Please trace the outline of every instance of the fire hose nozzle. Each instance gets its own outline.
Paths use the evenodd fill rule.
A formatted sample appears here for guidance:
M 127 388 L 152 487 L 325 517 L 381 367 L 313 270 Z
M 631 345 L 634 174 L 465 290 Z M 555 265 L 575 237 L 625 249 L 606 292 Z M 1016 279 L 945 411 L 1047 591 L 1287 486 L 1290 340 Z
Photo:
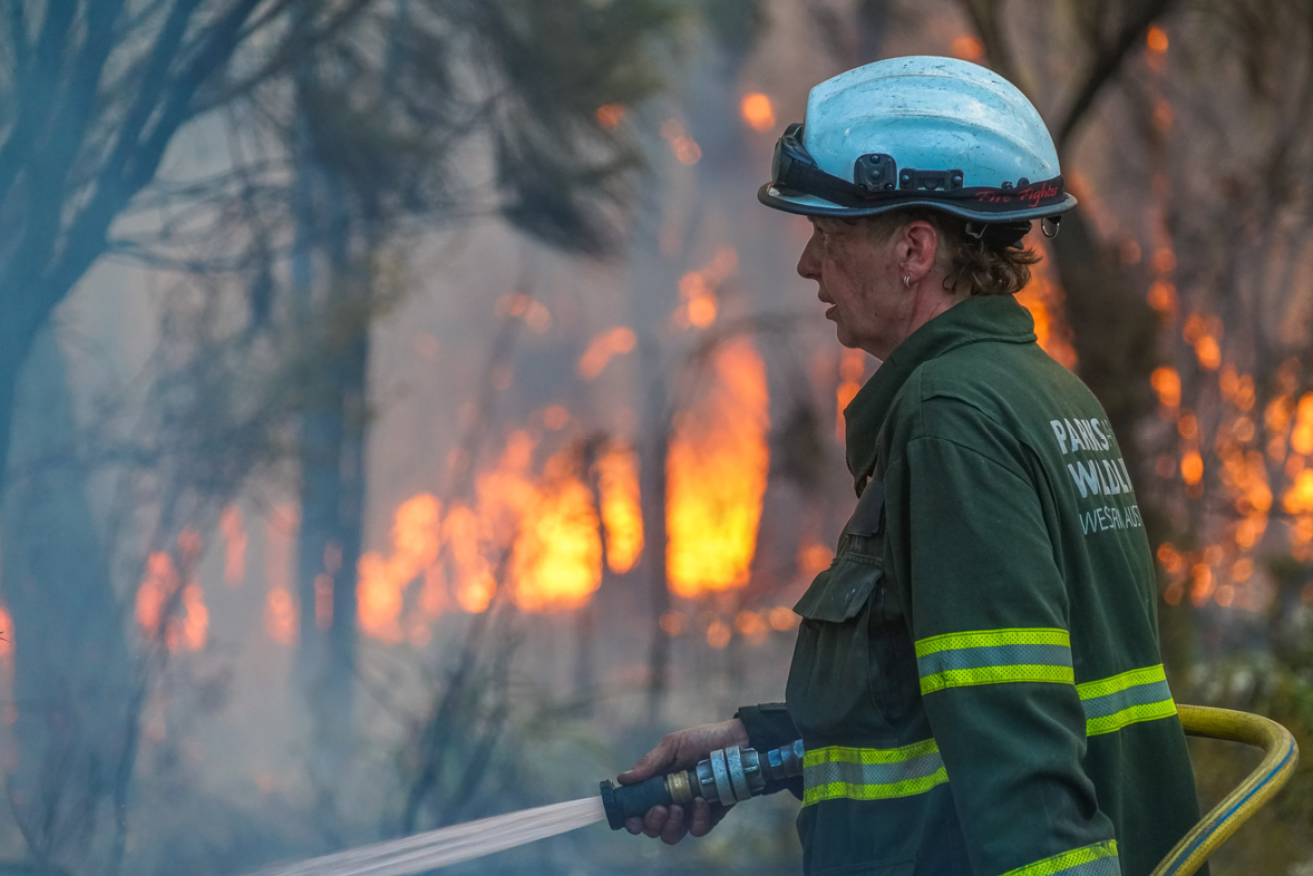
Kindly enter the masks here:
M 735 746 L 714 751 L 692 770 L 678 770 L 662 776 L 655 776 L 635 785 L 615 786 L 608 779 L 599 783 L 609 826 L 614 830 L 620 829 L 627 818 L 644 815 L 653 807 L 687 803 L 698 797 L 728 807 L 763 792 L 768 782 L 802 776 L 804 747 L 800 739 L 791 744 L 760 754 L 754 749 Z

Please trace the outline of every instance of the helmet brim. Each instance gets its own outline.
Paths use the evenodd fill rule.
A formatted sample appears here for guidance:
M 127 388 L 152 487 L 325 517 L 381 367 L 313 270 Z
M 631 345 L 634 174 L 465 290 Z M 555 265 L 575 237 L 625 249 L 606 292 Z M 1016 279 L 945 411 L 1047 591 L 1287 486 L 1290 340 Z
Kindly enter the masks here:
M 792 214 L 810 216 L 853 217 L 872 216 L 907 208 L 929 208 L 970 220 L 988 223 L 1033 220 L 1060 215 L 1074 208 L 1079 201 L 1068 192 L 1060 203 L 1006 211 L 975 211 L 961 204 L 930 197 L 910 195 L 905 198 L 892 198 L 877 205 L 858 207 L 841 206 L 816 196 L 765 183 L 757 192 L 759 202 L 768 207 Z

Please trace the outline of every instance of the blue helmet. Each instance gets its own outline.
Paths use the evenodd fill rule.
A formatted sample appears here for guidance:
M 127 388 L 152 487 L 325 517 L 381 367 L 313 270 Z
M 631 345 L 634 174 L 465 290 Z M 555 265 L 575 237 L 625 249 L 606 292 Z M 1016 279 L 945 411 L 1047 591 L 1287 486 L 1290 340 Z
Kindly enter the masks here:
M 850 70 L 816 86 L 810 93 L 804 123 L 790 125 L 777 143 L 770 182 L 760 188 L 758 198 L 765 205 L 799 215 L 854 217 L 911 207 L 933 208 L 979 224 L 1020 223 L 1035 219 L 1055 220 L 1077 202 L 1065 189 L 1051 136 L 1035 108 L 1017 88 L 994 72 L 975 64 L 946 57 L 913 56 L 885 60 Z

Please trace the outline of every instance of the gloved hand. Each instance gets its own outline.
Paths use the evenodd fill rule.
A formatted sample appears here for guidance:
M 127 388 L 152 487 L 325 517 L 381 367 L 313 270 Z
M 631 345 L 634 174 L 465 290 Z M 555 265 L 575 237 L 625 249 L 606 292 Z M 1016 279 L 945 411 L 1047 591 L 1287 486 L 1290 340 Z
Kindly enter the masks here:
M 747 732 L 742 722 L 736 718 L 720 723 L 706 724 L 670 733 L 628 771 L 617 776 L 621 785 L 637 784 L 653 776 L 679 769 L 691 769 L 714 750 L 736 745 L 747 748 L 749 742 Z M 706 835 L 724 816 L 726 808 L 718 804 L 712 805 L 698 796 L 689 807 L 676 804 L 669 807 L 657 806 L 649 810 L 644 817 L 630 817 L 624 825 L 631 834 L 643 833 L 650 837 L 660 837 L 666 844 L 676 844 L 688 834 L 698 837 Z

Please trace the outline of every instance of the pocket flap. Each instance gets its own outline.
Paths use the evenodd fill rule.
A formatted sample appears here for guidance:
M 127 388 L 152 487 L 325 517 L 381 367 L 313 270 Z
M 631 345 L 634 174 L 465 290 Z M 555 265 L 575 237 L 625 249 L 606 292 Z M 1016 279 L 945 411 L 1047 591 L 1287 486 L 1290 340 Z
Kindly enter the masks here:
M 884 573 L 881 560 L 852 554 L 840 554 L 830 568 L 820 573 L 793 609 L 804 618 L 839 623 L 855 617 L 866 603 L 876 583 Z

